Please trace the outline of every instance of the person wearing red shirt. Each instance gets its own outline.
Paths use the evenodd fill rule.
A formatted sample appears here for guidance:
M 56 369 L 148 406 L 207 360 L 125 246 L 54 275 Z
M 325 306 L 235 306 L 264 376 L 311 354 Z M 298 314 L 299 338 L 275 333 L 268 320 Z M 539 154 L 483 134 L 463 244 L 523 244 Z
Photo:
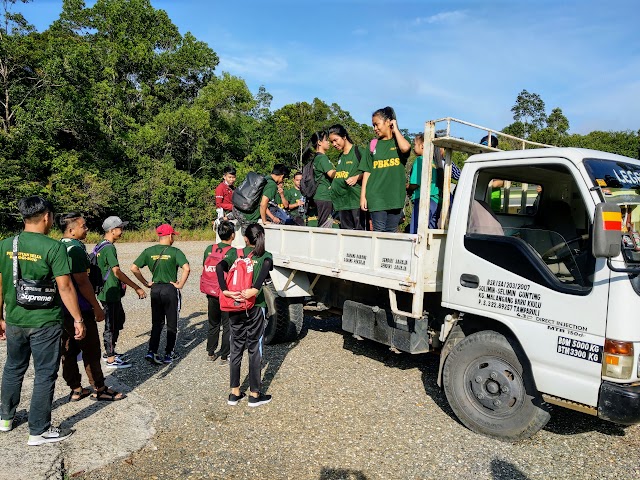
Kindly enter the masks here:
M 213 223 L 214 230 L 217 230 L 217 227 L 221 221 L 230 221 L 233 223 L 236 236 L 232 245 L 235 247 L 244 247 L 244 240 L 240 232 L 240 226 L 233 216 L 232 212 L 233 206 L 232 199 L 236 177 L 236 168 L 228 166 L 223 169 L 223 181 L 215 188 L 215 196 L 217 216 Z

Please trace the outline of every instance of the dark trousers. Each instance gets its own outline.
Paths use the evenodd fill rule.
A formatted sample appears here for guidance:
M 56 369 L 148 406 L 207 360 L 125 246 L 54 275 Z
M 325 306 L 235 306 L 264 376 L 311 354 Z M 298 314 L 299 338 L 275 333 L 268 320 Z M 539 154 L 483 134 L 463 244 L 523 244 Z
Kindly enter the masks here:
M 125 313 L 121 301 L 114 302 L 101 302 L 105 316 L 105 322 L 103 335 L 103 339 L 105 350 L 107 357 L 111 357 L 115 355 L 116 349 L 116 344 L 119 337 L 119 333 L 123 329 L 125 321 Z
M 230 336 L 229 313 L 220 311 L 220 303 L 218 297 L 207 295 L 208 303 L 208 317 L 209 327 L 207 341 L 207 351 L 210 356 L 214 354 L 218 346 L 221 325 L 222 327 L 222 336 L 221 347 L 219 353 L 219 357 L 226 358 L 229 356 L 230 348 Z
M 85 337 L 81 340 L 74 339 L 75 333 L 74 322 L 73 318 L 67 312 L 65 314 L 61 341 L 62 349 L 62 374 L 65 381 L 71 389 L 79 389 L 82 385 L 81 374 L 78 367 L 77 355 L 81 352 L 86 373 L 90 384 L 96 389 L 100 389 L 105 385 L 103 372 L 101 365 L 101 350 L 99 334 L 97 325 L 93 311 L 83 311 L 82 314 L 86 331 Z
M 266 324 L 263 309 L 257 306 L 255 306 L 246 312 L 230 313 L 229 317 L 229 321 L 231 333 L 231 344 L 229 361 L 230 363 L 230 388 L 236 388 L 240 386 L 240 380 L 241 362 L 244 350 L 247 349 L 249 357 L 249 383 L 251 392 L 259 392 L 261 387 L 262 340 L 262 338 Z
M 161 334 L 166 321 L 167 328 L 165 353 L 169 354 L 173 351 L 176 344 L 178 320 L 181 304 L 181 295 L 179 290 L 171 284 L 156 284 L 154 283 L 151 288 L 151 304 L 152 324 L 151 335 L 149 345 L 149 351 L 156 353 L 158 352 Z
M 339 212 L 340 224 L 340 229 L 361 230 L 365 230 L 365 216 L 363 211 L 359 208 L 355 209 L 349 210 L 344 210 Z
M 370 213 L 372 221 L 373 230 L 380 232 L 397 232 L 398 226 L 402 217 L 403 209 L 394 209 L 392 210 L 387 210 L 371 212 Z
M 319 200 L 315 200 L 316 205 L 318 214 L 318 221 L 317 226 L 324 228 L 332 228 L 333 222 L 332 216 L 333 208 L 333 203 L 330 201 Z
M 6 331 L 7 356 L 3 374 L 0 397 L 1 403 L 0 417 L 5 420 L 13 419 L 20 400 L 22 385 L 25 373 L 29 365 L 30 357 L 33 357 L 35 375 L 32 395 L 28 418 L 30 435 L 39 435 L 48 430 L 51 424 L 51 413 L 55 383 L 59 368 L 62 325 L 56 325 L 38 328 L 25 328 L 7 324 Z

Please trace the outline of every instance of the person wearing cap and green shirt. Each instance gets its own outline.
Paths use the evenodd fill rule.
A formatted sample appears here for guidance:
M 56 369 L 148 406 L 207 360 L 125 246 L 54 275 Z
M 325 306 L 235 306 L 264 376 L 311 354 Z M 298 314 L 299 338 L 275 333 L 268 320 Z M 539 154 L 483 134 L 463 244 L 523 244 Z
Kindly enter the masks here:
M 105 316 L 105 323 L 103 336 L 106 364 L 107 368 L 128 368 L 132 365 L 125 359 L 124 355 L 116 353 L 116 345 L 120 332 L 123 328 L 125 321 L 125 313 L 122 305 L 121 298 L 125 292 L 123 284 L 133 288 L 140 299 L 146 298 L 146 292 L 128 277 L 120 268 L 114 243 L 122 237 L 123 229 L 129 222 L 122 221 L 118 216 L 110 216 L 103 222 L 102 227 L 105 233 L 103 241 L 94 248 L 97 258 L 97 263 L 105 282 L 98 298 L 102 304 Z
M 177 335 L 178 320 L 181 304 L 181 290 L 189 277 L 190 271 L 189 263 L 181 250 L 172 246 L 175 236 L 179 235 L 170 224 L 163 224 L 155 229 L 159 239 L 158 244 L 145 249 L 133 263 L 131 270 L 137 279 L 146 287 L 151 289 L 151 304 L 152 326 L 148 352 L 145 357 L 149 362 L 159 364 L 171 364 L 177 357 L 175 347 Z M 165 356 L 157 355 L 162 331 L 166 320 L 167 327 Z M 152 278 L 149 283 L 142 274 L 140 269 L 146 266 L 151 272 Z M 180 266 L 182 270 L 180 279 L 178 282 L 177 273 Z

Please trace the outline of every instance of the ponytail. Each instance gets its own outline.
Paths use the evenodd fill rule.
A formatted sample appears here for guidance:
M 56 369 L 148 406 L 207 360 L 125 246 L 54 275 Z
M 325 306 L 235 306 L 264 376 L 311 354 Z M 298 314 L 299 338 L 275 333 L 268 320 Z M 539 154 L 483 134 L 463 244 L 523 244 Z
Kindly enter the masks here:
M 245 235 L 248 241 L 248 243 L 254 247 L 253 252 L 255 256 L 261 257 L 265 252 L 265 235 L 264 228 L 260 225 L 256 223 L 252 223 L 246 228 Z
M 396 120 L 396 116 L 395 112 L 393 108 L 389 106 L 382 108 L 375 111 L 372 115 L 372 117 L 374 117 L 378 116 L 384 120 Z
M 326 130 L 320 130 L 313 133 L 308 141 L 305 149 L 302 154 L 302 163 L 305 164 L 309 161 L 314 158 L 316 154 L 316 150 L 318 142 L 329 136 Z

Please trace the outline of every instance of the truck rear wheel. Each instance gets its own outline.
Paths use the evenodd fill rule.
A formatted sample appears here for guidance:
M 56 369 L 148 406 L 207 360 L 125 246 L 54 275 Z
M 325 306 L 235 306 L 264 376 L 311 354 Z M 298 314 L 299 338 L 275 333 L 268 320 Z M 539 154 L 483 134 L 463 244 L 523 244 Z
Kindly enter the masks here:
M 267 305 L 267 324 L 264 335 L 264 340 L 265 344 L 273 344 L 296 340 L 301 332 L 304 316 L 302 299 L 280 297 L 272 284 L 267 284 L 263 288 Z
M 514 441 L 530 437 L 543 427 L 548 422 L 550 415 L 534 385 L 531 374 L 522 364 L 519 358 L 525 358 L 518 346 L 513 344 L 503 335 L 493 331 L 481 331 L 468 336 L 455 345 L 445 362 L 443 374 L 444 389 L 448 402 L 458 418 L 466 427 L 475 432 L 504 441 Z

